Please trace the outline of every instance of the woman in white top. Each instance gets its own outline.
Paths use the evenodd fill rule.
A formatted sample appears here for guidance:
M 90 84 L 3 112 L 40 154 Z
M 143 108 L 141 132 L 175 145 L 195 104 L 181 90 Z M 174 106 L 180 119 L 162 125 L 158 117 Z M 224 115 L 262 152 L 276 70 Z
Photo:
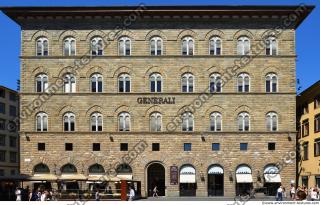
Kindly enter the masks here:
M 16 197 L 16 201 L 21 201 L 21 191 L 17 186 L 15 193 Z

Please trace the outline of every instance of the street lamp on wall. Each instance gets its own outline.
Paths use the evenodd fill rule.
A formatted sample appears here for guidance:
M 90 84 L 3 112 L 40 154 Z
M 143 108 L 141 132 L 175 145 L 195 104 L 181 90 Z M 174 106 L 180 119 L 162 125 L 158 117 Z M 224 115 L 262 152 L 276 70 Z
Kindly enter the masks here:
M 229 179 L 232 183 L 233 179 L 233 175 L 231 170 L 229 173 Z
M 257 181 L 260 182 L 262 181 L 259 169 L 257 172 Z

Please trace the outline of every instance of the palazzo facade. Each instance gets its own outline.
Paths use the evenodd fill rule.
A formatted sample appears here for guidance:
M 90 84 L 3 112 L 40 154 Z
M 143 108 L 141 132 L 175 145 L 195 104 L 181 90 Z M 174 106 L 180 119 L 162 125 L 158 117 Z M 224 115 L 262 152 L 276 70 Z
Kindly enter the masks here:
M 295 6 L 155 6 L 142 5 L 134 7 L 17 7 L 2 8 L 3 12 L 21 26 L 21 96 L 20 157 L 21 161 L 20 172 L 31 179 L 49 183 L 54 187 L 63 182 L 64 189 L 86 189 L 89 181 L 94 181 L 95 177 L 108 175 L 107 179 L 137 181 L 142 184 L 137 188 L 143 197 L 149 196 L 156 185 L 162 196 L 233 196 L 247 193 L 256 188 L 265 188 L 265 194 L 273 195 L 281 182 L 287 188 L 296 180 L 296 163 L 290 152 L 295 151 L 296 137 L 296 69 L 295 30 L 314 7 L 305 5 Z

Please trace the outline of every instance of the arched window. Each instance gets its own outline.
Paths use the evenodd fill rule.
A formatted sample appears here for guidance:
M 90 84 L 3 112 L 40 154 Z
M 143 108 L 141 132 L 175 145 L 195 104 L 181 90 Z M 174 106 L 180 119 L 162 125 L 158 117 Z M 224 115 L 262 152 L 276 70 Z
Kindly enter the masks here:
M 193 114 L 189 112 L 186 112 L 182 114 L 182 131 L 193 131 L 194 127 L 194 118 Z
M 50 169 L 49 168 L 46 164 L 41 163 L 36 165 L 35 165 L 33 170 L 34 172 L 34 174 L 46 174 L 50 173 Z
M 181 78 L 182 84 L 182 92 L 193 92 L 194 88 L 193 90 L 194 86 L 194 76 L 190 73 L 186 73 L 182 75 L 182 80 Z
M 250 79 L 249 75 L 245 73 L 242 73 L 238 75 L 238 92 L 249 92 L 250 90 Z
M 36 52 L 37 56 L 48 56 L 48 39 L 45 37 L 41 37 L 37 39 L 36 44 Z
M 270 93 L 271 92 L 277 92 L 277 86 L 278 82 L 277 75 L 273 73 L 270 73 L 266 75 L 266 92 Z
M 123 56 L 127 56 L 131 55 L 131 39 L 127 37 L 121 37 L 119 40 L 119 55 Z
M 218 37 L 212 37 L 209 41 L 209 54 L 212 55 L 221 55 L 221 39 Z
M 75 38 L 71 37 L 68 37 L 64 39 L 64 49 L 63 49 L 65 57 L 66 56 L 74 56 L 76 53 L 76 42 Z
M 48 88 L 48 76 L 45 74 L 40 74 L 36 76 L 36 92 L 45 92 Z
M 151 55 L 162 55 L 162 39 L 159 37 L 153 37 L 150 42 L 150 49 Z
M 76 80 L 74 75 L 72 74 L 66 74 L 64 78 L 64 92 L 67 93 L 72 93 L 76 92 Z
M 266 125 L 267 131 L 277 131 L 278 127 L 278 117 L 276 113 L 274 112 L 269 112 L 268 114 L 267 112 L 266 119 Z
M 36 127 L 37 131 L 41 132 L 45 132 L 48 131 L 48 115 L 46 113 L 42 112 L 40 113 L 38 113 L 36 117 Z
M 250 53 L 250 41 L 248 37 L 244 36 L 239 38 L 238 37 L 237 44 L 237 54 L 240 55 L 246 55 Z
M 238 130 L 241 131 L 249 131 L 250 129 L 250 117 L 248 113 L 244 112 L 243 112 L 239 114 L 238 117 Z
M 182 41 L 182 55 L 193 55 L 194 53 L 194 40 L 190 37 L 184 37 Z
M 61 169 L 61 173 L 64 174 L 72 174 L 77 173 L 77 171 L 76 167 L 72 164 L 68 164 L 64 165 Z
M 130 114 L 126 112 L 123 112 L 119 114 L 119 131 L 130 131 Z
M 103 91 L 103 78 L 101 74 L 97 73 L 95 75 L 94 73 L 91 77 L 91 92 L 95 93 L 99 93 Z
M 101 113 L 93 113 L 91 116 L 91 131 L 102 131 L 103 118 Z
M 121 165 L 117 166 L 116 171 L 117 174 L 128 174 L 132 173 L 132 169 L 130 165 L 126 164 L 119 164 Z
M 277 42 L 275 37 L 268 37 L 266 40 L 266 55 L 277 55 L 277 50 L 278 50 L 277 46 Z
M 118 87 L 119 92 L 130 92 L 131 88 L 131 83 L 130 83 L 131 81 L 130 76 L 127 74 L 121 74 L 118 79 Z
M 75 131 L 75 115 L 73 113 L 69 112 L 65 114 L 63 118 L 64 122 L 64 131 Z
M 94 164 L 90 166 L 88 172 L 89 170 L 89 174 L 98 174 L 102 175 L 106 172 L 105 171 L 102 165 L 98 164 Z
M 162 128 L 162 117 L 160 113 L 156 112 L 155 112 L 151 114 L 150 117 L 150 131 L 153 132 L 160 132 Z
M 103 50 L 104 46 L 103 41 L 101 37 L 94 37 L 91 41 L 91 54 L 94 56 L 102 56 L 103 54 Z
M 150 75 L 150 91 L 153 92 L 162 92 L 162 76 L 158 73 L 154 73 Z
M 214 93 L 215 92 L 219 93 L 222 92 L 222 85 L 221 80 L 222 82 L 221 77 L 221 75 L 217 73 L 215 73 L 211 75 L 210 78 L 210 93 Z
M 222 115 L 218 112 L 213 112 L 212 114 L 211 112 L 210 119 L 210 131 L 221 131 L 222 129 Z

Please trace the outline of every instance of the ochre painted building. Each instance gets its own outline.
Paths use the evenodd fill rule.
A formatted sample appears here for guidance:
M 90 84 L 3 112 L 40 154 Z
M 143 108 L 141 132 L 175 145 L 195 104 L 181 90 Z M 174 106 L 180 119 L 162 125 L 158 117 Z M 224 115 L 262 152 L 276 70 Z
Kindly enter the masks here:
M 24 116 L 21 122 L 21 173 L 32 179 L 44 180 L 48 182 L 46 186 L 68 189 L 88 189 L 88 182 L 107 174 L 109 182 L 123 179 L 141 182 L 134 188 L 144 196 L 148 196 L 156 185 L 161 196 L 232 196 L 246 193 L 255 188 L 266 187 L 266 194 L 272 195 L 281 182 L 286 188 L 296 179 L 296 159 L 284 162 L 287 153 L 295 149 L 296 137 L 296 72 L 295 30 L 312 10 L 312 6 L 156 6 L 140 5 L 136 7 L 49 7 L 3 8 L 4 13 L 21 25 L 21 111 Z M 113 169 L 117 173 L 109 176 Z
M 306 186 L 307 188 L 316 187 L 320 188 L 320 157 L 319 159 L 320 153 L 320 81 L 318 81 L 297 96 L 297 114 L 298 136 L 298 142 L 300 150 L 300 157 L 298 161 L 298 169 L 297 171 L 299 183 L 300 186 Z

